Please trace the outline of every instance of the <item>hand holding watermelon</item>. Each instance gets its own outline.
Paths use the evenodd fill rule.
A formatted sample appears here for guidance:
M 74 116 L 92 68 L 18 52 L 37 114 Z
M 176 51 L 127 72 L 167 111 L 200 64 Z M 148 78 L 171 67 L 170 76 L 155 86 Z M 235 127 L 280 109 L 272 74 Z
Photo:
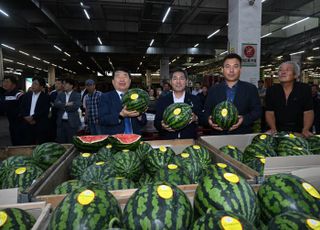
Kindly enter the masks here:
M 140 113 L 139 112 L 134 110 L 132 111 L 127 110 L 127 108 L 128 107 L 124 106 L 120 113 L 120 116 L 123 117 L 136 117 L 140 116 Z
M 243 116 L 239 115 L 238 118 L 238 119 L 237 123 L 232 126 L 229 130 L 230 131 L 232 131 L 240 127 L 243 122 Z
M 231 131 L 237 128 L 241 125 L 243 121 L 243 117 L 242 116 L 238 116 L 238 111 L 236 107 L 232 102 L 228 101 L 223 101 L 221 102 L 215 106 L 210 117 L 208 121 L 211 127 L 215 129 L 220 131 L 227 130 Z
M 174 132 L 175 130 L 170 127 L 170 126 L 165 124 L 163 120 L 161 122 L 162 128 L 169 132 Z

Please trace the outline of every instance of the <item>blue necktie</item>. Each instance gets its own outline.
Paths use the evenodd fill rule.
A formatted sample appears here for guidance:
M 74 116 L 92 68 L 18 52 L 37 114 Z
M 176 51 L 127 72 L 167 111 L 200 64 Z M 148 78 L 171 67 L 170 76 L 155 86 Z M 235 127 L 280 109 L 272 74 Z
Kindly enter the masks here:
M 131 121 L 131 118 L 127 117 L 125 117 L 124 120 L 124 133 L 127 134 L 131 134 L 133 133 Z M 120 94 L 122 100 L 123 95 L 124 94 Z

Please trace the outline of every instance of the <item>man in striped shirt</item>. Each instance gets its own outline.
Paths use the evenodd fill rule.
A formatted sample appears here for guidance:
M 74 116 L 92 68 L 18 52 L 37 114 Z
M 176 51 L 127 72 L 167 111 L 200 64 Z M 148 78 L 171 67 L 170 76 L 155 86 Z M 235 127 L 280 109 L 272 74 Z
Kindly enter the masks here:
M 86 88 L 88 93 L 85 97 L 84 99 L 85 117 L 85 122 L 87 125 L 91 135 L 96 135 L 101 134 L 101 131 L 98 118 L 98 109 L 100 102 L 101 92 L 96 90 L 96 86 L 94 80 L 90 79 L 87 79 L 85 83 Z

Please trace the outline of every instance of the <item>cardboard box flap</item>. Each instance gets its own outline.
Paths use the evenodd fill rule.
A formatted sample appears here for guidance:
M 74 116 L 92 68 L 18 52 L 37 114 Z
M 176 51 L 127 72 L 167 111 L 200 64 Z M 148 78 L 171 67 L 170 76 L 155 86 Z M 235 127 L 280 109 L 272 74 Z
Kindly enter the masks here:
M 320 190 L 320 166 L 318 167 L 309 168 L 303 169 L 295 170 L 290 173 L 304 179 L 314 186 L 319 192 Z
M 18 202 L 18 188 L 13 188 L 9 189 L 4 189 L 0 190 L 0 205 L 15 204 L 19 203 Z

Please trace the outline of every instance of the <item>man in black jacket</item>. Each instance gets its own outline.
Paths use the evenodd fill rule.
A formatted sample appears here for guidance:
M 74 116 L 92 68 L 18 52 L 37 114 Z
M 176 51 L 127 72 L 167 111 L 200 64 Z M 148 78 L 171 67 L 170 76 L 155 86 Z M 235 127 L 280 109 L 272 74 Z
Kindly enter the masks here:
M 210 88 L 204 108 L 204 118 L 203 122 L 213 128 L 212 134 L 216 135 L 237 134 L 244 134 L 252 132 L 252 126 L 255 121 L 260 118 L 262 110 L 260 101 L 257 89 L 255 85 L 240 80 L 241 68 L 242 60 L 240 56 L 231 52 L 224 58 L 222 69 L 225 81 Z M 229 130 L 224 130 L 212 121 L 211 113 L 214 107 L 221 102 L 226 100 L 231 101 L 236 107 L 239 114 L 237 123 L 232 126 Z
M 201 107 L 199 98 L 187 92 L 186 93 L 186 88 L 188 80 L 187 72 L 182 69 L 177 69 L 171 73 L 170 78 L 170 83 L 172 87 L 172 92 L 165 96 L 159 98 L 157 103 L 156 110 L 156 114 L 154 122 L 154 125 L 160 133 L 160 136 L 164 139 L 178 139 L 197 138 L 197 121 L 201 111 Z M 166 108 L 173 103 L 178 103 L 183 102 L 188 104 L 192 106 L 193 116 L 191 121 L 186 127 L 181 130 L 176 131 L 167 126 L 163 121 L 163 113 Z

